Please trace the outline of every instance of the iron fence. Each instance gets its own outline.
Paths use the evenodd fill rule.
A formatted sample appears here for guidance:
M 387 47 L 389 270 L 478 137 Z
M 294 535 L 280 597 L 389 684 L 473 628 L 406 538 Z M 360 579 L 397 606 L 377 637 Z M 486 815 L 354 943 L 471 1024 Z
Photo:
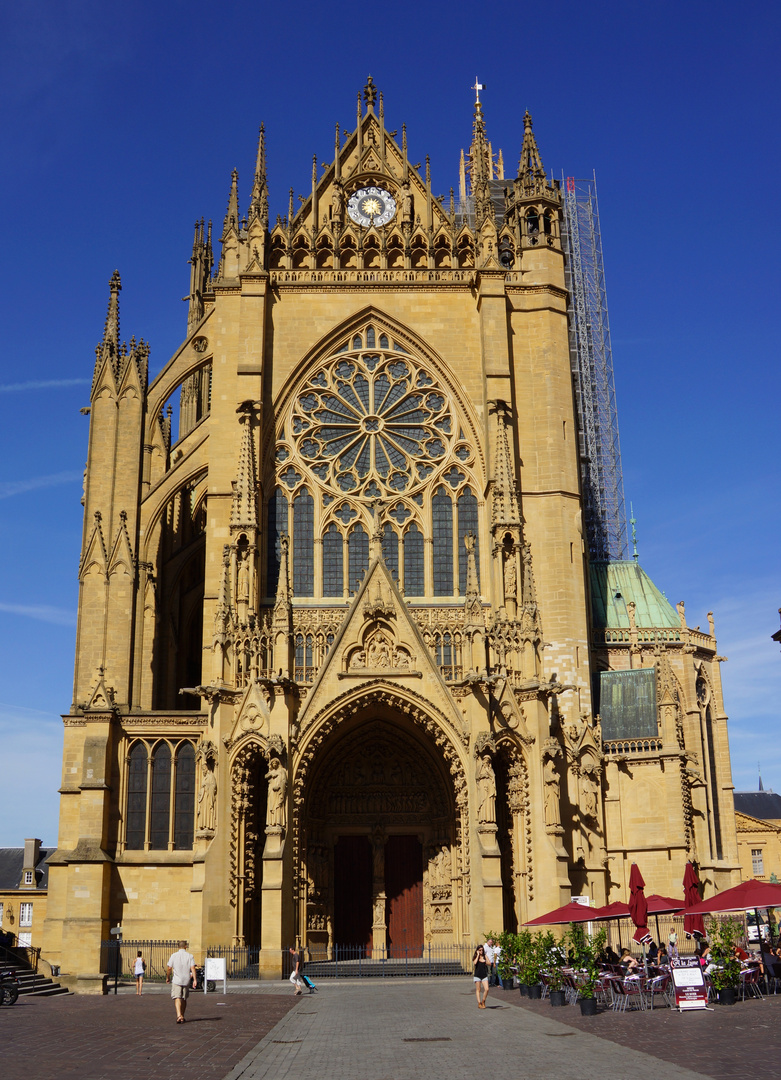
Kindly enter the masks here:
M 367 977 L 451 976 L 471 973 L 474 947 L 469 945 L 442 945 L 394 946 L 383 948 L 360 945 L 336 945 L 304 949 L 305 973 L 313 979 Z M 287 949 L 283 955 L 283 973 L 286 978 L 292 970 L 292 955 Z

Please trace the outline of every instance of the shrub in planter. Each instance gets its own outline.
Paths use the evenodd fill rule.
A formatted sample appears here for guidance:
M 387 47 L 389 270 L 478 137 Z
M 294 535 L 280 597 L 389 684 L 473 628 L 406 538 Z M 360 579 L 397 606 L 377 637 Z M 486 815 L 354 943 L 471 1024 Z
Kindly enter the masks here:
M 579 979 L 579 998 L 594 1001 L 594 1013 L 596 1009 L 595 995 L 600 972 L 599 957 L 604 949 L 607 937 L 604 927 L 594 935 L 587 935 L 583 923 L 572 923 L 566 936 L 566 941 L 571 963 L 581 972 Z M 581 1010 L 585 1016 L 594 1014 L 583 1008 L 584 1003 L 581 999 Z
M 550 1003 L 552 1007 L 563 1007 L 566 1003 L 566 993 L 563 989 L 556 990 L 550 989 Z
M 592 996 L 587 998 L 581 998 L 579 1002 L 580 1006 L 581 1014 L 585 1016 L 592 1016 L 597 1014 L 597 1005 L 596 998 Z
M 724 1004 L 734 1004 L 735 998 L 734 990 L 739 985 L 741 966 L 739 961 L 734 957 L 733 949 L 738 942 L 742 933 L 742 923 L 732 916 L 720 919 L 712 918 L 709 924 L 709 939 L 711 943 L 710 955 L 714 966 L 710 974 L 711 981 L 718 993 L 719 1001 Z M 731 990 L 732 994 L 726 993 Z

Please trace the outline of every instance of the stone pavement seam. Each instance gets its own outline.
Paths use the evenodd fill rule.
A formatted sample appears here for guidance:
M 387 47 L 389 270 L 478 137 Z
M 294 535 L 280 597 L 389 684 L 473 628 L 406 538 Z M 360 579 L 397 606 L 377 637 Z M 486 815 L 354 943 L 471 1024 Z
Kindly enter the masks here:
M 223 1080 L 240 1080 L 257 1059 L 261 1057 L 269 1046 L 275 1044 L 298 1012 L 298 1005 L 292 1009 L 241 1059 L 226 1076 Z

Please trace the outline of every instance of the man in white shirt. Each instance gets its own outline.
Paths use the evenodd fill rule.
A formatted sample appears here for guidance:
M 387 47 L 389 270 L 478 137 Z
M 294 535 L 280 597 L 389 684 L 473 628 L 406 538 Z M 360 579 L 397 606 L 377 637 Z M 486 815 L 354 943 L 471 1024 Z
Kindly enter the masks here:
M 178 943 L 180 949 L 169 958 L 166 969 L 166 981 L 172 984 L 171 995 L 175 1005 L 177 1023 L 184 1023 L 187 999 L 191 980 L 195 986 L 197 978 L 193 955 L 187 952 L 187 941 L 182 940 Z
M 490 973 L 496 977 L 498 986 L 503 989 L 503 984 L 498 969 L 498 963 L 501 950 L 501 946 L 495 944 L 493 938 L 488 938 L 484 946 L 484 951 L 489 967 Z

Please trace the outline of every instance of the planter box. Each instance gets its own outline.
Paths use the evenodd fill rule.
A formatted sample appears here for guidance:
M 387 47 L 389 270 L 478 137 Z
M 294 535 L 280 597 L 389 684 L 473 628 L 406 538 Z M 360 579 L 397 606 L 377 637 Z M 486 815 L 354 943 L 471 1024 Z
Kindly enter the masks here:
M 736 991 L 734 987 L 726 987 L 718 990 L 718 999 L 720 1004 L 725 1005 L 734 1005 L 736 1002 Z
M 590 998 L 580 998 L 580 1006 L 581 1014 L 585 1016 L 592 1016 L 597 1014 L 597 1001 L 595 997 Z
M 528 987 L 528 994 L 529 998 L 534 999 L 541 999 L 542 993 L 542 984 L 535 984 Z
M 550 1002 L 552 1007 L 562 1007 L 566 1005 L 566 994 L 564 990 L 550 990 Z

